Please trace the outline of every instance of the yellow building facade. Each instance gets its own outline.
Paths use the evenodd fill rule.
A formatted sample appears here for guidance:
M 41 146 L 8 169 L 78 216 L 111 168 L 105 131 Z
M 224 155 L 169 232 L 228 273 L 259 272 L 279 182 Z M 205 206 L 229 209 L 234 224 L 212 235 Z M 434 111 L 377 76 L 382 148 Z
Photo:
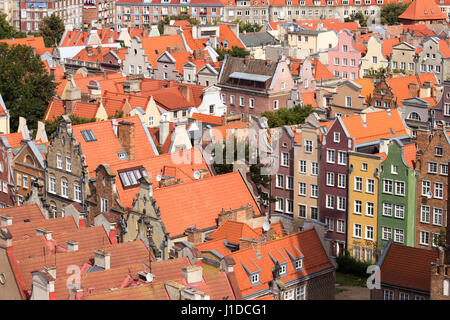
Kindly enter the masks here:
M 348 223 L 347 244 L 350 254 L 358 260 L 371 261 L 376 261 L 377 235 L 378 201 L 378 188 L 381 160 L 381 156 L 356 152 L 349 152 L 349 163 L 348 192 Z

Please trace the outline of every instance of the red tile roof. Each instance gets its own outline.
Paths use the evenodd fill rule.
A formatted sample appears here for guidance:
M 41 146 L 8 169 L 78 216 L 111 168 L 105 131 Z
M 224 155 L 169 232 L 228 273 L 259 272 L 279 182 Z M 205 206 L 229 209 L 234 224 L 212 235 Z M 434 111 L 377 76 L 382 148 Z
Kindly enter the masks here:
M 431 84 L 436 85 L 437 81 L 435 75 L 432 73 L 425 73 L 423 74 L 419 74 L 414 76 L 396 77 L 388 78 L 386 79 L 387 83 L 392 90 L 394 95 L 394 99 L 397 99 L 398 107 L 402 107 L 402 100 L 407 99 L 412 97 L 408 88 L 408 84 L 413 83 L 418 83 L 421 88 L 426 81 L 431 82 Z
M 211 115 L 204 114 L 200 113 L 193 113 L 192 116 L 192 118 L 196 119 L 201 122 L 208 124 L 222 125 L 222 117 Z
M 400 40 L 399 38 L 395 38 L 391 39 L 388 39 L 382 40 L 382 49 L 383 55 L 387 58 L 389 58 L 392 52 L 392 49 L 393 45 L 397 44 L 401 41 Z
M 408 7 L 399 17 L 399 19 L 411 20 L 415 21 L 430 20 L 446 20 L 447 18 L 446 14 L 443 13 L 435 1 L 419 0 L 414 0 Z
M 12 224 L 24 223 L 23 222 L 28 219 L 31 222 L 40 221 L 45 219 L 45 216 L 37 205 L 38 204 L 29 204 L 25 205 L 6 208 L 0 208 L 0 215 L 12 218 Z
M 6 39 L 0 40 L 0 43 L 6 43 L 10 46 L 15 45 L 22 45 L 32 47 L 36 49 L 36 53 L 40 55 L 41 55 L 46 52 L 49 52 L 53 49 L 49 48 L 46 48 L 44 42 L 43 37 L 29 37 L 27 38 L 22 38 Z
M 436 251 L 405 246 L 392 243 L 389 247 L 386 248 L 387 252 L 385 257 L 381 264 L 381 282 L 392 285 L 406 287 L 429 292 L 430 291 L 431 273 L 431 262 L 435 262 L 438 256 Z
M 196 244 L 196 248 L 200 251 L 202 252 L 209 251 L 216 251 L 220 254 L 224 256 L 225 256 L 231 253 L 231 250 L 225 246 L 225 238 L 217 238 L 214 240 L 207 241 L 199 244 Z
M 212 129 L 212 133 L 215 143 L 227 140 L 231 133 L 234 129 L 243 128 L 248 126 L 248 122 L 237 122 L 235 123 L 231 123 L 227 125 L 213 127 Z
M 239 244 L 241 238 L 260 239 L 262 238 L 262 234 L 257 232 L 250 227 L 245 223 L 235 221 L 231 220 L 227 220 L 221 224 L 212 234 L 208 235 L 208 238 L 213 239 L 225 239 L 229 242 L 236 244 Z
M 403 157 L 405 161 L 406 165 L 408 165 L 411 169 L 415 169 L 415 167 L 417 151 L 416 145 L 413 143 L 403 146 Z
M 255 215 L 260 215 L 259 209 L 245 182 L 238 171 L 226 174 L 220 175 L 202 179 L 192 182 L 174 185 L 153 191 L 156 203 L 160 208 L 162 218 L 171 237 L 177 236 L 183 234 L 186 229 L 195 225 L 197 229 L 204 229 L 216 226 L 216 219 L 219 213 L 223 210 L 237 209 L 250 204 L 253 208 Z M 189 211 L 189 215 L 182 214 Z
M 312 62 L 314 69 L 314 78 L 317 80 L 324 80 L 334 78 L 334 76 L 331 71 L 318 60 L 316 59 L 312 61 Z
M 280 278 L 281 281 L 286 282 L 319 272 L 334 267 L 328 257 L 314 228 L 305 231 L 293 234 L 279 239 L 266 242 L 261 244 L 261 257 L 257 257 L 255 250 L 251 247 L 243 250 L 239 250 L 229 255 L 235 262 L 234 271 L 243 297 L 268 288 L 269 282 L 273 280 L 272 270 L 275 265 L 269 255 L 281 263 L 287 261 L 287 275 Z M 260 284 L 252 286 L 249 276 L 243 266 L 244 265 L 251 271 L 259 271 Z M 295 258 L 303 257 L 303 269 L 296 271 L 286 251 L 286 250 Z

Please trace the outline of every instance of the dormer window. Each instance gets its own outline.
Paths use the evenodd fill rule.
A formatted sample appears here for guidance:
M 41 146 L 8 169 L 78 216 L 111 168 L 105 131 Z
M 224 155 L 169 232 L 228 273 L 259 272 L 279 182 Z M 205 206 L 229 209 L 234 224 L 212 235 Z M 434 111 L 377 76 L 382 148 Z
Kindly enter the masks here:
M 144 174 L 145 169 L 143 167 L 141 168 L 134 168 L 128 169 L 121 171 L 119 171 L 119 176 L 121 180 L 123 187 L 133 187 L 139 185 L 139 180 L 145 173 Z
M 286 275 L 287 271 L 287 264 L 285 263 L 281 264 L 280 265 L 279 275 L 282 276 Z
M 295 267 L 295 270 L 298 271 L 303 268 L 303 258 L 300 258 L 296 259 L 294 263 Z
M 251 273 L 250 280 L 252 285 L 254 285 L 258 284 L 260 280 L 259 279 L 259 273 L 253 273 L 252 275 Z

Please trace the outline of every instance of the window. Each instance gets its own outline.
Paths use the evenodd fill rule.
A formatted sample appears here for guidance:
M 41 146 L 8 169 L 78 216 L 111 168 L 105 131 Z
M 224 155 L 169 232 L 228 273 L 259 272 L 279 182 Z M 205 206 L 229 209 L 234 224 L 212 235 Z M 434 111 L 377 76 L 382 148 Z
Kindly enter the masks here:
M 244 105 L 245 100 L 244 102 L 244 97 L 240 96 L 239 100 L 240 102 L 240 106 L 244 106 L 245 104 Z
M 392 204 L 390 203 L 383 203 L 383 215 L 386 216 L 392 216 Z
M 333 231 L 334 229 L 334 220 L 331 218 L 326 217 L 325 219 L 325 223 L 327 226 L 327 230 L 329 231 Z
M 340 141 L 340 133 L 338 132 L 334 132 L 334 141 L 335 143 L 339 143 Z
M 235 99 L 234 95 L 230 95 L 230 105 L 234 105 L 235 104 L 235 100 L 234 97 Z
M 334 186 L 334 173 L 332 172 L 327 172 L 326 175 L 326 185 L 329 186 Z
M 346 96 L 345 99 L 345 106 L 347 107 L 351 107 L 352 105 L 352 98 L 350 96 Z
M 81 186 L 78 184 L 74 184 L 74 200 L 78 202 L 81 202 L 82 195 L 81 190 Z
M 374 56 L 372 58 L 373 63 L 376 64 L 377 62 L 377 58 L 378 57 Z
M 347 163 L 347 153 L 343 151 L 338 151 L 338 164 L 341 165 L 346 165 Z
M 334 207 L 334 196 L 332 195 L 326 195 L 326 208 L 328 208 L 333 209 Z
M 283 188 L 284 180 L 284 176 L 282 175 L 277 175 L 276 180 L 276 187 L 281 188 Z
M 316 207 L 310 207 L 310 218 L 313 220 L 318 220 L 318 208 Z
M 21 182 L 22 178 L 20 173 L 17 173 L 17 177 L 16 182 L 17 180 L 17 186 L 21 186 Z
M 306 196 L 306 183 L 300 182 L 299 183 L 299 192 L 298 194 L 302 196 Z
M 443 175 L 447 176 L 448 174 L 448 164 L 440 164 L 440 174 Z
M 318 198 L 319 193 L 319 189 L 318 185 L 311 185 L 311 197 L 314 198 Z
M 299 160 L 299 173 L 300 173 L 306 174 L 307 172 L 305 171 L 307 171 L 306 167 L 307 165 L 307 161 L 305 160 Z
M 285 167 L 288 167 L 289 165 L 289 153 L 282 153 L 282 161 L 281 165 Z
M 372 226 L 366 226 L 365 239 L 366 240 L 373 240 L 374 238 L 374 227 Z
M 66 171 L 71 172 L 72 166 L 71 159 L 70 157 L 66 157 Z
M 278 100 L 274 100 L 274 105 L 273 103 L 274 110 L 277 110 L 279 106 L 279 101 Z
M 429 232 L 424 231 L 420 231 L 420 240 L 419 244 L 428 246 L 429 244 L 430 236 Z
M 435 156 L 442 157 L 443 155 L 443 148 L 441 147 L 435 147 Z
M 368 164 L 366 163 L 362 163 L 361 171 L 368 171 Z
M 445 103 L 444 106 L 444 115 L 446 116 L 450 116 L 450 103 Z
M 361 247 L 359 246 L 353 246 L 353 257 L 358 260 L 360 260 L 361 256 Z
M 311 165 L 311 174 L 317 176 L 319 173 L 319 163 L 315 162 L 312 162 Z
M 374 203 L 370 202 L 367 202 L 366 205 L 366 215 L 369 216 L 374 216 Z
M 346 209 L 346 198 L 344 197 L 339 197 L 338 195 L 337 200 L 337 209 L 341 211 L 345 211 Z
M 108 199 L 104 198 L 101 198 L 101 212 L 107 212 L 108 210 Z
M 405 196 L 405 182 L 399 181 L 395 181 L 395 195 Z
M 373 179 L 367 179 L 366 190 L 367 194 L 368 193 L 374 194 L 375 190 L 375 180 Z
M 286 213 L 293 213 L 293 200 L 287 199 L 286 200 Z
M 392 237 L 392 229 L 388 227 L 382 227 L 382 239 L 385 240 L 390 240 Z
M 298 207 L 298 217 L 302 218 L 306 218 L 306 206 L 302 204 L 299 204 Z
M 82 130 L 81 133 L 83 137 L 86 142 L 96 141 L 96 138 L 93 133 L 92 130 L 88 129 L 90 130 Z
M 327 149 L 327 163 L 335 163 L 335 150 Z
M 256 284 L 259 283 L 259 273 L 255 273 L 251 275 L 250 279 L 252 284 Z
M 291 176 L 286 176 L 286 189 L 289 190 L 293 190 L 294 186 L 294 178 Z
M 433 208 L 433 225 L 435 225 L 442 226 L 443 220 L 443 209 L 441 208 L 435 208 L 437 207 Z
M 384 290 L 384 300 L 394 300 L 394 292 L 390 290 Z
M 283 296 L 283 300 L 294 300 L 294 289 L 289 290 L 285 291 Z M 281 273 L 281 268 L 280 271 Z
M 399 300 L 409 300 L 409 294 L 401 292 L 399 294 Z
M 431 185 L 430 181 L 424 180 L 422 182 L 422 196 L 429 196 L 427 195 L 431 194 Z
M 434 182 L 434 197 L 439 199 L 443 199 L 443 183 Z
M 355 200 L 354 203 L 354 213 L 357 214 L 362 214 L 362 201 L 360 200 Z
M 346 175 L 344 174 L 338 174 L 338 182 L 337 184 L 338 188 L 346 188 Z
M 356 64 L 356 60 L 355 59 L 351 59 L 350 62 L 350 64 L 353 68 Z
M 339 65 L 339 59 L 340 58 L 336 57 L 334 59 L 334 65 Z
M 383 182 L 383 193 L 388 193 L 392 194 L 393 190 L 393 182 L 392 180 L 388 180 L 384 179 Z
M 249 100 L 249 106 L 250 108 L 254 108 L 254 100 L 255 99 L 251 98 Z
M 18 198 L 18 206 L 22 206 L 23 204 L 23 196 L 19 195 L 18 196 L 17 200 Z
M 430 208 L 429 206 L 421 205 L 420 221 L 423 223 L 430 223 Z
M 397 205 L 396 203 L 394 213 L 395 218 L 404 219 L 404 215 L 405 207 L 402 205 Z
M 305 140 L 305 153 L 312 153 L 313 151 L 313 141 L 309 140 Z
M 67 180 L 63 178 L 61 181 L 61 196 L 67 198 L 69 197 L 69 189 L 68 182 Z
M 61 154 L 57 154 L 57 167 L 58 169 L 62 169 L 62 158 Z
M 404 230 L 400 229 L 394 229 L 394 242 L 403 243 L 404 241 Z
M 51 193 L 56 193 L 56 178 L 54 177 L 49 177 L 49 187 L 48 191 Z
M 282 275 L 286 273 L 287 269 L 287 268 L 286 264 L 280 264 L 279 274 Z
M 373 249 L 369 248 L 365 248 L 365 260 L 368 261 L 372 261 L 373 257 Z
M 337 220 L 337 230 L 335 230 L 339 233 L 345 233 L 345 221 L 343 220 Z
M 363 184 L 363 179 L 360 177 L 355 177 L 354 186 L 354 190 L 357 191 L 362 192 Z
M 362 231 L 362 227 L 361 224 L 354 224 L 353 233 L 353 237 L 360 238 L 361 238 Z

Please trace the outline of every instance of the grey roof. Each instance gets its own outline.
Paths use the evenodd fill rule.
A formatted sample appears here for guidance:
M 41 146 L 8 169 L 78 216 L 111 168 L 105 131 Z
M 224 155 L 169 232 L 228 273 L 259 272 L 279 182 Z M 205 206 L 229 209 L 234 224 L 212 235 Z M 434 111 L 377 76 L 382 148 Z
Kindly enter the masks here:
M 264 82 L 271 78 L 271 76 L 255 74 L 239 72 L 234 72 L 228 77 L 233 78 L 247 80 L 255 81 Z
M 255 32 L 257 33 L 252 33 L 240 34 L 239 37 L 246 47 L 256 47 L 266 45 L 275 45 L 280 43 L 280 41 L 274 37 L 268 32 Z

